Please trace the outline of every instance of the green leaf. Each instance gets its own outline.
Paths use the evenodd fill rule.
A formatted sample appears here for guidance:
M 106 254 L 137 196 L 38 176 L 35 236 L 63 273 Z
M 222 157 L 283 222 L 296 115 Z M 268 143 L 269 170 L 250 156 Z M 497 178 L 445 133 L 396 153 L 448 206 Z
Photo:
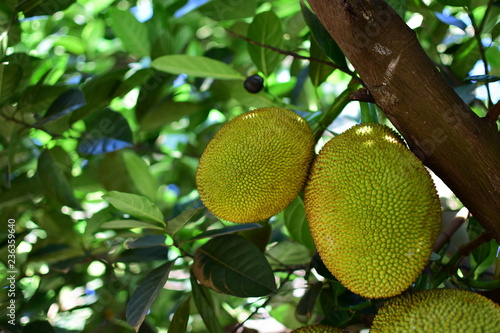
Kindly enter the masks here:
M 198 312 L 202 318 L 209 333 L 222 333 L 224 332 L 217 318 L 214 306 L 213 301 L 210 294 L 208 289 L 202 285 L 198 284 L 198 283 L 193 273 L 190 273 L 190 279 L 191 285 L 193 298 L 195 302 Z
M 116 220 L 112 221 L 106 222 L 101 225 L 101 228 L 108 229 L 123 229 L 142 228 L 155 229 L 159 230 L 163 230 L 163 228 L 153 224 L 146 222 L 134 220 Z
M 223 62 L 206 57 L 201 56 L 179 55 L 167 55 L 155 59 L 151 64 L 152 67 L 160 71 L 178 75 L 185 74 L 189 76 L 202 77 L 210 77 L 210 78 L 226 80 L 231 79 L 245 79 L 242 75 L 231 67 Z
M 166 236 L 162 234 L 163 235 L 152 234 L 148 234 L 133 241 L 131 241 L 126 243 L 127 248 L 132 249 L 138 249 L 156 247 L 158 246 L 163 247 L 169 247 L 165 244 L 166 238 Z
M 296 309 L 296 313 L 301 316 L 305 316 L 308 318 L 310 318 L 312 314 L 314 306 L 318 297 L 323 286 L 321 282 L 310 284 L 307 290 L 300 300 L 298 304 Z
M 452 25 L 457 27 L 465 31 L 467 27 L 467 24 L 461 20 L 452 15 L 441 13 L 436 12 L 435 14 L 438 19 L 442 22 L 448 25 Z
M 490 241 L 481 245 L 473 250 L 470 256 L 471 262 L 471 268 L 474 273 L 474 276 L 477 278 L 485 271 L 489 269 L 492 266 L 496 259 L 496 255 L 498 250 L 498 244 L 494 240 L 490 240 Z M 470 240 L 475 239 L 479 237 L 484 232 L 484 228 L 480 225 L 476 218 L 470 217 L 467 226 L 467 230 Z
M 161 223 L 161 225 L 165 225 L 163 219 L 163 215 L 158 207 L 145 197 L 133 194 L 115 191 L 111 191 L 102 197 L 117 209 L 129 215 L 149 221 Z
M 72 53 L 77 55 L 81 55 L 85 53 L 86 51 L 86 46 L 84 42 L 83 42 L 81 38 L 74 36 L 60 36 L 59 39 L 54 42 L 54 46 L 61 46 L 65 48 L 67 52 Z
M 208 286 L 218 292 L 232 295 L 240 297 L 247 297 L 268 295 L 276 291 L 274 276 L 272 269 L 262 252 L 251 242 L 238 235 L 226 235 L 213 238 L 196 251 L 193 266 L 193 271 L 197 278 L 203 285 Z
M 202 15 L 207 16 L 217 21 L 239 19 L 254 16 L 258 4 L 254 1 L 250 1 L 218 0 L 212 0 L 198 8 L 198 11 L 202 13 Z
M 360 106 L 361 122 L 364 123 L 378 123 L 378 119 L 376 105 L 372 103 L 360 102 Z
M 296 302 L 288 302 L 290 303 L 285 303 L 278 305 L 272 307 L 269 312 L 270 316 L 285 326 L 291 329 L 296 329 L 300 327 L 304 326 L 304 322 L 299 320 L 303 318 L 296 318 L 298 317 L 295 312 L 296 310 Z
M 37 174 L 45 190 L 46 195 L 56 200 L 61 204 L 77 209 L 81 209 L 80 205 L 73 193 L 73 190 L 68 180 L 71 173 L 71 160 L 69 156 L 60 146 L 57 146 L 50 150 L 46 150 L 39 156 L 38 163 Z
M 20 65 L 13 63 L 6 64 L 2 63 L 0 66 L 0 104 L 2 104 L 10 99 L 14 94 L 21 80 L 23 71 L 22 67 Z
M 284 268 L 287 266 L 294 266 L 307 265 L 311 258 L 311 253 L 304 247 L 296 243 L 289 241 L 282 241 L 269 248 L 267 251 L 268 258 L 270 265 L 274 268 Z
M 276 48 L 280 48 L 283 41 L 283 30 L 281 25 L 281 21 L 274 12 L 269 11 L 261 13 L 254 17 L 254 18 L 248 29 L 247 37 L 252 40 L 261 44 L 270 46 Z M 255 44 L 249 43 L 248 46 L 248 51 L 253 62 L 257 67 L 265 76 L 269 76 L 274 70 L 284 56 L 275 51 Z
M 329 288 L 322 288 L 319 299 L 319 306 L 324 314 L 327 321 L 333 325 L 337 326 L 341 326 L 347 322 L 353 315 L 353 313 L 346 311 L 340 311 L 336 309 L 340 305 L 338 299 L 337 295 L 339 294 L 339 291 L 345 291 L 345 288 L 341 284 L 336 281 L 329 282 L 333 286 Z
M 475 81 L 480 82 L 495 82 L 500 80 L 500 76 L 490 75 L 472 75 L 467 77 L 463 80 Z
M 207 105 L 190 102 L 175 102 L 171 100 L 167 100 L 156 106 L 140 120 L 141 130 L 149 130 L 158 128 L 166 125 L 185 117 L 201 111 L 207 108 Z
M 19 1 L 19 5 L 17 9 L 23 12 L 25 17 L 29 17 L 47 15 L 51 15 L 68 7 L 77 0 L 27 0 L 25 1 Z
M 309 67 L 309 76 L 314 86 L 317 87 L 326 80 L 329 75 L 333 72 L 334 68 L 323 63 L 315 61 L 311 61 Z M 322 60 L 327 61 L 329 60 L 322 51 L 314 38 L 311 39 L 310 53 L 311 57 Z
M 63 116 L 72 112 L 78 108 L 86 104 L 85 97 L 83 93 L 80 89 L 70 89 L 61 94 L 49 107 L 44 117 L 37 122 L 37 126 L 53 121 L 62 117 Z
M 111 152 L 132 146 L 133 139 L 133 135 L 127 120 L 118 112 L 113 111 L 109 109 L 106 109 L 94 114 L 86 122 L 86 131 L 84 135 L 80 140 L 78 147 L 78 151 L 82 154 L 87 155 L 96 155 Z
M 33 62 L 37 63 L 27 54 L 23 53 L 13 53 L 1 59 L 3 63 L 8 63 L 10 65 L 17 65 L 21 67 L 21 71 L 18 84 L 16 88 L 16 93 L 24 92 L 26 88 L 30 85 L 30 81 L 34 75 L 33 70 Z M 61 86 L 62 90 L 65 88 Z
M 139 22 L 133 14 L 129 11 L 125 11 L 112 7 L 110 9 L 111 27 L 116 35 L 122 42 L 126 50 L 140 57 L 145 57 L 150 55 L 151 48 L 147 28 L 145 24 Z
M 158 183 L 149 170 L 148 166 L 142 158 L 137 155 L 134 150 L 125 149 L 119 151 L 107 154 L 100 163 L 99 168 L 99 179 L 108 191 L 113 190 L 124 192 L 133 193 L 145 196 L 155 203 L 158 191 Z
M 6 211 L 10 207 L 21 207 L 20 203 L 31 202 L 34 196 L 35 197 L 43 195 L 43 190 L 40 179 L 37 177 L 27 177 L 25 173 L 11 180 L 10 188 L 3 189 L 0 192 L 0 211 Z
M 185 333 L 186 331 L 189 318 L 191 297 L 189 297 L 181 303 L 177 309 L 171 321 L 168 331 L 168 333 Z
M 461 79 L 464 79 L 472 69 L 476 63 L 480 58 L 480 53 L 477 42 L 476 38 L 472 38 L 467 41 L 459 45 L 459 46 L 453 54 L 453 59 L 451 64 L 451 68 L 456 75 Z
M 494 240 L 490 240 L 490 241 L 480 246 L 474 250 L 471 254 L 475 268 L 474 269 L 474 274 L 477 278 L 483 273 L 492 267 L 495 262 L 497 258 L 496 256 L 498 252 L 498 244 Z
M 71 120 L 73 122 L 77 121 L 94 112 L 102 109 L 107 106 L 112 99 L 117 96 L 118 89 L 123 83 L 123 77 L 127 71 L 127 69 L 121 69 L 107 72 L 100 76 L 96 76 L 84 84 L 82 88 L 86 98 L 87 104 L 72 113 Z
M 258 228 L 262 228 L 262 225 L 261 225 L 257 223 L 244 223 L 246 224 L 241 224 L 228 227 L 220 229 L 217 229 L 209 230 L 189 239 L 189 241 L 191 241 L 205 238 L 231 234 L 237 233 L 243 231 L 250 230 Z
M 164 286 L 168 278 L 168 276 L 173 266 L 175 261 L 169 261 L 150 272 L 138 286 L 127 305 L 126 314 L 127 322 L 138 332 L 140 327 L 152 304 Z
M 74 239 L 77 235 L 74 228 L 75 221 L 69 216 L 61 212 L 61 208 L 52 206 L 48 206 L 44 209 L 38 209 L 33 211 L 31 217 L 32 221 L 36 223 L 42 229 L 49 234 L 56 235 L 61 239 L 68 240 Z
M 255 228 L 238 232 L 238 236 L 239 235 L 255 244 L 260 250 L 261 252 L 265 253 L 268 244 L 271 237 L 272 231 L 272 227 L 267 220 L 257 223 L 263 227 L 261 228 Z
M 407 8 L 407 0 L 387 0 L 387 3 L 398 13 L 400 17 L 404 19 L 406 10 Z
M 193 220 L 198 218 L 200 216 L 200 212 L 204 209 L 200 208 L 196 208 L 188 210 L 187 210 L 182 213 L 171 220 L 168 221 L 165 230 L 165 232 L 171 236 L 175 235 L 183 226 Z
M 299 196 L 284 210 L 284 223 L 292 238 L 293 239 L 303 245 L 312 252 L 316 251 L 313 238 L 312 238 L 306 216 L 304 207 L 304 203 L 301 197 Z
M 340 48 L 328 32 L 323 26 L 315 14 L 311 11 L 301 2 L 301 7 L 304 18 L 314 38 L 318 43 L 324 54 L 330 58 L 333 62 L 343 68 L 348 68 L 346 60 L 344 55 Z

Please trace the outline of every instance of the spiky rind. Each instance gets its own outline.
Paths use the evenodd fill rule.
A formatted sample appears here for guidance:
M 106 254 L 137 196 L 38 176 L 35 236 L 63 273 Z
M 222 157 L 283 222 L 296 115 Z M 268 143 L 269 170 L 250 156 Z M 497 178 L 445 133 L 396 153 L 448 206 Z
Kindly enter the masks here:
M 382 298 L 400 294 L 412 284 L 424 268 L 431 254 L 431 248 L 439 233 L 441 217 L 440 203 L 432 179 L 419 159 L 407 149 L 399 135 L 386 126 L 375 124 L 361 124 L 353 127 L 329 141 L 322 149 L 313 164 L 305 193 L 305 207 L 310 228 L 318 251 L 325 265 L 336 278 L 351 291 L 367 298 Z
M 417 333 L 440 332 L 444 333 L 469 332 L 495 333 L 500 331 L 500 306 L 482 295 L 469 291 L 454 289 L 435 289 L 410 293 L 389 299 L 383 306 L 375 317 L 370 332 L 377 333 L 384 333 L 413 332 Z
M 223 126 L 209 143 L 201 157 L 196 176 L 196 181 L 201 200 L 210 211 L 219 218 L 232 222 L 241 223 L 260 221 L 275 215 L 288 206 L 304 187 L 314 154 L 314 137 L 311 129 L 304 119 L 292 111 L 274 107 L 268 107 L 247 112 L 235 118 Z

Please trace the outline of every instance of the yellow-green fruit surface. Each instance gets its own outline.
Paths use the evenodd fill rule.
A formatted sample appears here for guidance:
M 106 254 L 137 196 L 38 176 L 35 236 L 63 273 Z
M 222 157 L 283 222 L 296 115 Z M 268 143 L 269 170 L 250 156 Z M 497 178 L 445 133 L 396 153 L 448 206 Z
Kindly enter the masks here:
M 340 333 L 344 332 L 339 328 L 336 328 L 336 327 L 318 324 L 313 325 L 305 326 L 304 326 L 294 330 L 290 333 Z
M 437 332 L 442 333 L 457 333 L 461 332 L 468 333 L 500 333 L 500 306 L 482 295 L 464 290 L 450 289 L 437 289 L 417 292 L 399 296 L 388 300 L 375 316 L 370 333 L 404 333 L 408 332 L 421 333 Z
M 270 107 L 247 112 L 235 118 L 223 126 L 209 143 L 201 157 L 196 176 L 197 188 L 203 203 L 215 216 L 228 221 L 238 223 L 256 222 L 270 217 L 278 213 L 289 205 L 304 187 L 314 154 L 314 137 L 311 129 L 304 119 L 292 111 L 280 108 Z
M 366 298 L 383 298 L 400 294 L 414 282 L 425 266 L 432 252 L 431 248 L 439 233 L 441 218 L 440 202 L 430 175 L 417 157 L 407 149 L 399 135 L 387 126 L 376 124 L 360 124 L 331 139 L 321 150 L 313 164 L 308 183 L 305 189 L 305 208 L 311 232 L 318 251 L 328 270 L 349 290 Z

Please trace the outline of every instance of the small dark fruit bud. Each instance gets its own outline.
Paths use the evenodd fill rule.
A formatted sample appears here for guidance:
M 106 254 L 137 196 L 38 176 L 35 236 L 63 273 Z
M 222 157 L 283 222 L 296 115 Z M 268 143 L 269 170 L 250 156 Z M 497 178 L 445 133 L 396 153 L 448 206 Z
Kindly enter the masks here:
M 263 87 L 263 84 L 264 80 L 261 76 L 257 75 L 253 75 L 248 77 L 247 77 L 244 82 L 244 86 L 247 91 L 251 93 L 257 93 L 261 91 Z

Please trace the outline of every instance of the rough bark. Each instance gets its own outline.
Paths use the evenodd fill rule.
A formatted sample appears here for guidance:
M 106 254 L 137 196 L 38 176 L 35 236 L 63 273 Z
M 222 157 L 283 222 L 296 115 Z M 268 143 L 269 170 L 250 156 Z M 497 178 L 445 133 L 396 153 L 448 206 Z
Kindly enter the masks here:
M 467 106 L 442 77 L 436 67 L 419 44 L 415 34 L 389 5 L 382 0 L 308 0 L 309 3 L 321 22 L 333 37 L 365 83 L 380 108 L 404 137 L 412 151 L 438 176 L 443 180 L 492 236 L 500 242 L 500 137 L 495 123 L 479 117 Z

